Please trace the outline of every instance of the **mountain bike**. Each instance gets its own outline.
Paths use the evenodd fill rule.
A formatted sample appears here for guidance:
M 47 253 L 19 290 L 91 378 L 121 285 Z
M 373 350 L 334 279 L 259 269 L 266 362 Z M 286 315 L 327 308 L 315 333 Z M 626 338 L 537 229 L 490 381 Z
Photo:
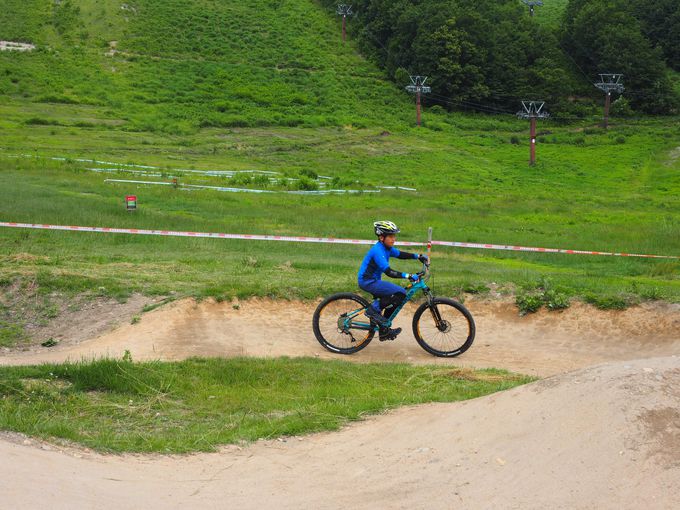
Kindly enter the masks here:
M 476 331 L 474 319 L 469 311 L 460 303 L 452 299 L 434 296 L 427 284 L 430 276 L 429 265 L 424 264 L 418 281 L 408 285 L 405 300 L 390 313 L 387 326 L 391 327 L 392 323 L 404 306 L 420 292 L 424 294 L 425 300 L 415 312 L 412 323 L 413 334 L 419 345 L 430 354 L 440 357 L 455 357 L 465 352 L 473 343 Z M 313 316 L 313 329 L 316 337 L 323 347 L 332 352 L 342 354 L 352 354 L 366 347 L 372 340 L 379 327 L 371 322 L 364 313 L 370 302 L 356 293 L 338 293 L 325 298 L 318 306 Z

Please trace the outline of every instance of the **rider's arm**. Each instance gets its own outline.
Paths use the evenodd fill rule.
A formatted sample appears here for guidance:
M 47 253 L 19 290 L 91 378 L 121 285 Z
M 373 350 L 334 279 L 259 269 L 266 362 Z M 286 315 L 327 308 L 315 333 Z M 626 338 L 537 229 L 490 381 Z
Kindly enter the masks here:
M 390 251 L 390 256 L 400 259 L 411 259 L 420 260 L 424 262 L 423 256 L 416 253 L 411 253 L 399 250 L 393 247 L 392 247 Z
M 408 273 L 399 272 L 394 270 L 389 267 L 387 267 L 384 271 L 384 275 L 385 273 L 388 277 L 395 278 L 404 278 L 404 279 L 409 277 Z
M 418 254 L 410 253 L 402 251 L 399 251 L 398 255 L 396 255 L 396 258 L 403 259 L 418 259 L 419 255 Z
M 388 258 L 381 254 L 377 254 L 374 259 L 375 263 L 377 264 L 380 271 L 389 277 L 394 278 L 408 278 L 410 274 L 396 271 L 389 267 Z M 398 253 L 393 256 L 398 256 L 399 251 L 393 248 L 390 254 L 391 256 L 395 251 Z

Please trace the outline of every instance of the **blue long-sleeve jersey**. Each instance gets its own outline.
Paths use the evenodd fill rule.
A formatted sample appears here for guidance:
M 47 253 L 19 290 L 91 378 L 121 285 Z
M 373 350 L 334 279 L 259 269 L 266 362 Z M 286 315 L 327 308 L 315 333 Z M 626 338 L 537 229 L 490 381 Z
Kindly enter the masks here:
M 381 280 L 382 274 L 389 269 L 389 257 L 402 258 L 418 258 L 418 254 L 412 254 L 403 252 L 393 247 L 388 249 L 382 242 L 378 241 L 375 245 L 373 245 L 364 258 L 360 267 L 358 274 L 358 281 L 360 286 Z

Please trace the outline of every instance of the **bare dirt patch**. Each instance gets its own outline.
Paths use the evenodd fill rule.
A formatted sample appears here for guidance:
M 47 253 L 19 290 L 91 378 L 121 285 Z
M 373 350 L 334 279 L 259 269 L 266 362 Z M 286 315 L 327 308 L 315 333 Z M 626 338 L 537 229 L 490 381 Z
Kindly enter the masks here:
M 86 295 L 70 296 L 58 293 L 42 294 L 34 283 L 18 281 L 0 291 L 0 302 L 2 315 L 7 323 L 12 323 L 21 329 L 22 333 L 15 348 L 5 347 L 0 350 L 0 356 L 20 350 L 27 355 L 45 350 L 40 344 L 49 340 L 65 348 L 96 337 L 131 322 L 134 316 L 141 315 L 143 307 L 162 299 L 148 297 L 136 294 L 120 301 L 112 298 Z

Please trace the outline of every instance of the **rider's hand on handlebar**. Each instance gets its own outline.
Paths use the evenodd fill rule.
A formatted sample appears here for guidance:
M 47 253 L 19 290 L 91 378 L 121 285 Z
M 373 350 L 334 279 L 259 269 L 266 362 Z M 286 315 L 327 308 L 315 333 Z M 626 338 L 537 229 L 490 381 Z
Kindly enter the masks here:
M 407 278 L 408 278 L 408 280 L 414 283 L 419 281 L 420 279 L 420 274 L 409 274 Z
M 421 254 L 418 256 L 418 260 L 422 263 L 429 266 L 430 261 L 428 256 L 423 254 Z

